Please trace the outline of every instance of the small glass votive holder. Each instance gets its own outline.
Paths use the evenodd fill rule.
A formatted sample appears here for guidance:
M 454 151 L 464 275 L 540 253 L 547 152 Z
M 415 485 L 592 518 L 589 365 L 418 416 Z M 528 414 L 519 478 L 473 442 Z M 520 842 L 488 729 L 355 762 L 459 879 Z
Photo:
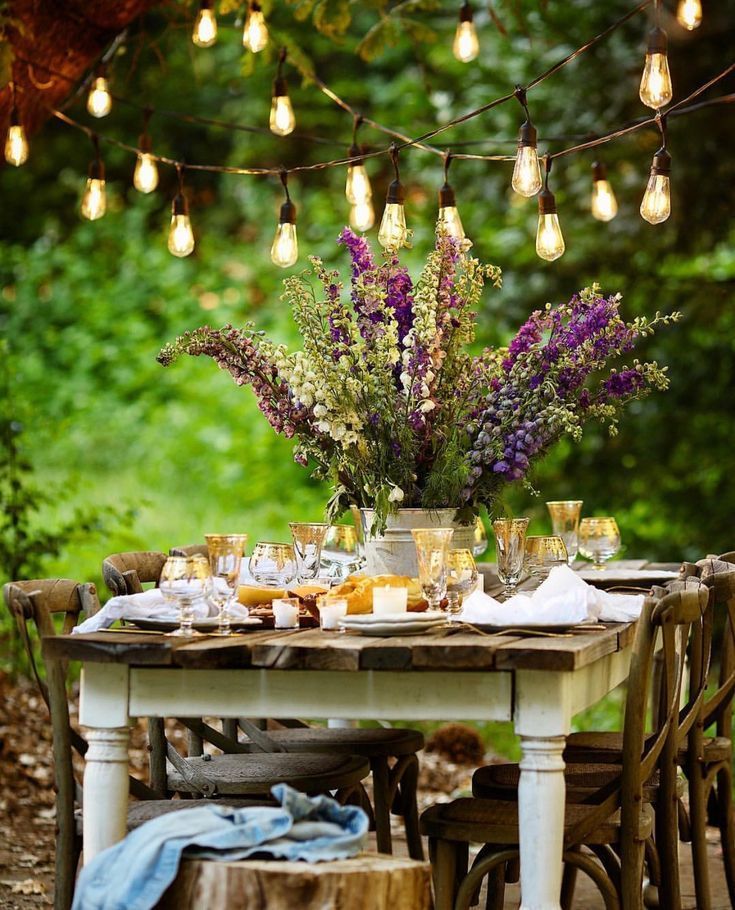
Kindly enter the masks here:
M 407 612 L 408 600 L 408 590 L 406 587 L 374 586 L 373 591 L 372 608 L 375 615 L 395 614 Z
M 288 629 L 299 628 L 299 610 L 300 608 L 299 599 L 294 597 L 273 599 L 272 605 L 274 620 L 274 627 L 277 629 Z
M 320 626 L 323 631 L 335 631 L 339 630 L 339 621 L 347 615 L 348 603 L 345 598 L 331 597 L 324 595 L 317 599 L 317 605 L 319 612 Z

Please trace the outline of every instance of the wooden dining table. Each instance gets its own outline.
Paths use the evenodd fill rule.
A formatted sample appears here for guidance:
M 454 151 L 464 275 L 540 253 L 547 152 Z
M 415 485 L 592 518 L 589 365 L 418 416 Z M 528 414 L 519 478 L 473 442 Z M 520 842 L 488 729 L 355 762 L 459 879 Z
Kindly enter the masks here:
M 521 745 L 519 804 L 522 908 L 526 910 L 559 910 L 565 794 L 563 751 L 575 714 L 594 704 L 627 678 L 636 623 L 598 625 L 548 637 L 513 633 L 491 634 L 445 628 L 424 635 L 384 638 L 318 630 L 256 631 L 224 637 L 183 639 L 139 631 L 105 631 L 43 639 L 44 654 L 82 662 L 79 721 L 87 730 L 89 745 L 85 764 L 83 817 L 85 861 L 125 836 L 128 793 L 128 745 L 131 720 L 140 717 L 288 717 L 412 721 L 512 721 Z

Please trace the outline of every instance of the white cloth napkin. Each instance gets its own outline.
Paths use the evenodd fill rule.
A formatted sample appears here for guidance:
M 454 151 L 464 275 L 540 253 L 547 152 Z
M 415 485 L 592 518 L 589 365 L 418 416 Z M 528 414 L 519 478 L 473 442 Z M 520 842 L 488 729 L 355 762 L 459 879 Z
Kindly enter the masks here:
M 73 629 L 72 633 L 94 632 L 110 626 L 116 621 L 123 618 L 133 621 L 137 619 L 154 619 L 178 621 L 178 611 L 175 604 L 167 603 L 159 589 L 154 588 L 133 595 L 113 597 L 94 615 Z M 201 619 L 216 615 L 217 608 L 204 599 L 199 599 L 192 604 L 192 611 L 195 619 Z M 235 619 L 247 618 L 249 609 L 234 601 L 228 611 L 230 616 Z
M 644 599 L 644 595 L 629 595 L 608 593 L 589 585 L 567 566 L 559 566 L 552 569 L 547 579 L 531 594 L 519 593 L 502 603 L 482 592 L 476 591 L 465 599 L 461 613 L 449 615 L 450 620 L 501 626 L 537 626 L 566 624 L 571 625 L 594 621 L 613 622 L 625 622 L 637 619 L 640 615 Z

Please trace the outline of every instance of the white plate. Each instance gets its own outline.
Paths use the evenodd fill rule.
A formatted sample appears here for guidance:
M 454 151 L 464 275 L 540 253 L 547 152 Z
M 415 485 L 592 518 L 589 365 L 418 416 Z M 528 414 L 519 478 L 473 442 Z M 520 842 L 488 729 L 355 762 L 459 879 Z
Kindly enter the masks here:
M 373 635 L 383 637 L 422 634 L 446 624 L 447 615 L 435 610 L 428 614 L 398 614 L 385 616 L 376 616 L 369 614 L 349 616 L 340 621 L 340 627 L 348 631 L 358 632 L 367 635 Z
M 416 612 L 408 612 L 388 614 L 354 614 L 348 615 L 344 618 L 345 622 L 361 626 L 371 626 L 377 624 L 383 625 L 392 624 L 431 624 L 446 621 L 447 615 L 440 611 L 426 611 L 422 613 Z
M 354 626 L 342 623 L 340 627 L 349 632 L 355 632 L 368 636 L 385 637 L 423 634 L 444 626 L 443 622 L 429 623 L 408 623 L 404 624 L 388 623 L 383 624 L 375 623 L 368 626 L 364 625 Z

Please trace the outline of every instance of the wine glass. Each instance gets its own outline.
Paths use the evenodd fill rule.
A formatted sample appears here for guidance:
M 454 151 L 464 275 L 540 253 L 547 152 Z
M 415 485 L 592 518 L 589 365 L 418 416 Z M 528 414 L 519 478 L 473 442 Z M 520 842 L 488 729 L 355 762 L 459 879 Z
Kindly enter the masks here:
M 358 538 L 356 529 L 353 525 L 336 524 L 330 526 L 325 536 L 321 551 L 321 563 L 328 576 L 340 581 L 359 569 L 361 565 L 361 560 L 358 554 Z
M 497 568 L 498 576 L 505 588 L 504 592 L 506 596 L 511 596 L 515 591 L 523 571 L 526 534 L 529 522 L 528 518 L 498 519 L 493 522 L 493 529 L 496 539 L 497 561 Z
M 567 565 L 568 561 L 568 553 L 564 542 L 560 536 L 527 536 L 525 540 L 525 571 L 539 584 L 548 576 L 552 568 L 556 566 Z
M 584 501 L 550 501 L 546 503 L 552 522 L 553 534 L 561 538 L 566 547 L 568 555 L 568 564 L 572 564 L 576 558 L 578 551 L 578 536 L 581 508 Z
M 447 613 L 453 613 L 460 612 L 461 602 L 466 594 L 470 593 L 476 586 L 478 578 L 478 571 L 472 551 L 468 549 L 453 549 L 448 551 L 447 562 L 448 566 L 447 587 Z
M 168 557 L 164 563 L 159 581 L 159 588 L 166 602 L 178 606 L 180 618 L 179 629 L 167 634 L 172 636 L 191 637 L 201 634 L 193 629 L 193 605 L 196 601 L 204 600 L 211 577 L 210 567 L 207 559 L 200 555 L 186 557 Z
M 475 526 L 472 553 L 475 558 L 484 554 L 488 546 L 488 539 L 484 524 L 480 516 L 477 516 Z
M 438 609 L 447 592 L 447 579 L 448 569 L 447 558 L 450 544 L 453 534 L 453 529 L 443 529 L 415 529 L 411 531 L 416 547 L 419 572 L 419 582 L 430 609 Z
M 326 523 L 310 523 L 290 522 L 289 526 L 292 534 L 294 552 L 296 561 L 297 577 L 300 582 L 313 580 L 319 575 L 321 555 L 321 549 L 329 527 Z
M 579 530 L 579 551 L 582 556 L 593 561 L 593 568 L 599 570 L 604 569 L 606 561 L 610 559 L 619 551 L 621 543 L 620 533 L 616 520 L 612 517 L 595 517 L 581 519 Z
M 249 560 L 248 566 L 250 574 L 258 584 L 271 587 L 284 588 L 296 577 L 297 567 L 294 549 L 290 544 L 266 541 L 257 543 Z
M 205 537 L 207 544 L 211 577 L 209 600 L 218 608 L 218 635 L 231 635 L 231 619 L 229 613 L 229 608 L 235 596 L 240 577 L 240 572 L 243 554 L 247 541 L 247 535 L 223 535 L 207 534 Z

